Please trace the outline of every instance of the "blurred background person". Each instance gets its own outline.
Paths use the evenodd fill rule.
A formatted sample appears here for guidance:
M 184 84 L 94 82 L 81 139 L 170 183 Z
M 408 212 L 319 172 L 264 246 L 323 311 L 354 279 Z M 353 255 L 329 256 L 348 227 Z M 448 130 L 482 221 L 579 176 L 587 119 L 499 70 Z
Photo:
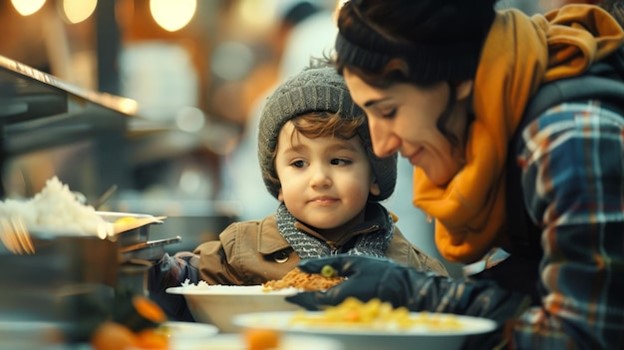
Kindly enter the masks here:
M 259 117 L 266 98 L 284 78 L 297 73 L 309 64 L 310 57 L 316 56 L 332 46 L 334 36 L 337 31 L 333 22 L 330 7 L 320 8 L 317 1 L 285 0 L 277 3 L 279 23 L 273 37 L 273 44 L 277 54 L 274 61 L 273 75 L 261 85 L 261 90 L 254 94 L 255 99 L 249 103 L 239 141 L 233 150 L 224 156 L 221 177 L 223 181 L 218 197 L 223 200 L 232 200 L 239 203 L 239 219 L 250 220 L 265 216 L 275 211 L 279 202 L 265 190 L 258 165 L 257 148 L 257 138 Z M 256 85 L 253 79 L 249 84 Z

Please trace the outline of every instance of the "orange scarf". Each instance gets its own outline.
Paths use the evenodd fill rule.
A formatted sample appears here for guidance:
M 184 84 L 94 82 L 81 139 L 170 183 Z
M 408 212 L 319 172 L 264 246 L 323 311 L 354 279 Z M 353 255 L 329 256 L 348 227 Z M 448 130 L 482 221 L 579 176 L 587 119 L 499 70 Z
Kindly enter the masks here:
M 485 43 L 474 83 L 473 108 L 476 118 L 469 132 L 466 150 L 466 165 L 445 188 L 440 188 L 432 183 L 421 169 L 414 169 L 414 205 L 436 219 L 435 242 L 442 255 L 449 261 L 468 263 L 477 261 L 494 246 L 506 241 L 503 231 L 505 220 L 505 165 L 508 141 L 520 122 L 526 105 L 530 98 L 544 82 L 580 74 L 593 62 L 607 56 L 624 42 L 624 33 L 616 21 L 600 8 L 587 5 L 570 5 L 544 15 L 537 15 L 530 18 L 515 9 L 498 13 Z

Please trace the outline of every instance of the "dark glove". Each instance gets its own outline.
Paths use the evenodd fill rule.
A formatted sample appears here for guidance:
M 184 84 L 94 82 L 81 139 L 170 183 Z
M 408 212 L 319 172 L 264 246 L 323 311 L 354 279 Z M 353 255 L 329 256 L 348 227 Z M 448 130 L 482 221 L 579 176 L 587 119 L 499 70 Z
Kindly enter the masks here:
M 170 287 L 180 286 L 186 279 L 195 284 L 199 281 L 199 273 L 196 267 L 192 266 L 190 262 L 196 255 L 190 252 L 179 252 L 172 256 L 167 253 L 155 264 L 150 268 L 148 282 L 148 288 L 150 292 L 162 291 Z
M 362 256 L 338 255 L 330 257 L 302 261 L 299 266 L 301 270 L 310 273 L 319 273 L 324 266 L 329 265 L 333 267 L 339 276 L 348 277 L 345 281 L 323 292 L 307 292 L 288 297 L 287 300 L 310 310 L 319 310 L 328 305 L 337 305 L 350 296 L 366 301 L 375 298 L 389 302 L 395 307 L 403 306 L 413 311 L 423 311 L 449 313 L 490 318 L 501 324 L 505 321 L 515 317 L 528 306 L 529 298 L 525 294 L 504 290 L 491 281 L 478 281 L 456 280 L 443 276 L 421 272 L 409 267 L 403 266 L 386 259 Z
M 199 272 L 197 268 L 191 264 L 191 260 L 197 256 L 190 252 L 180 252 L 172 256 L 166 253 L 158 262 L 151 267 L 148 273 L 148 289 L 150 298 L 157 302 L 166 313 L 170 319 L 181 321 L 193 321 L 185 301 L 184 296 L 175 294 L 170 294 L 166 292 L 166 288 L 180 286 L 184 281 L 188 279 L 190 283 L 196 284 L 199 280 Z

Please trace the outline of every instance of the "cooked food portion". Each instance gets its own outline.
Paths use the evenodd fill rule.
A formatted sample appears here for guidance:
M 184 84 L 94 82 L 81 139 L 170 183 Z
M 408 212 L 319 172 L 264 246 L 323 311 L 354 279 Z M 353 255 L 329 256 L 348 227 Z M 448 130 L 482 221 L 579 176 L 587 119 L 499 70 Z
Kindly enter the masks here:
M 342 282 L 345 278 L 341 277 L 333 276 L 333 274 L 325 273 L 321 275 L 315 274 L 310 274 L 302 271 L 298 268 L 295 268 L 278 280 L 272 280 L 263 284 L 263 287 L 268 290 L 278 290 L 288 288 L 295 288 L 307 291 L 315 291 L 328 289 Z
M 31 199 L 25 200 L 7 199 L 0 203 L 0 218 L 13 221 L 19 220 L 30 230 L 38 229 L 45 230 L 49 233 L 60 232 L 64 234 L 96 235 L 103 239 L 113 234 L 114 230 L 113 224 L 107 222 L 97 213 L 93 207 L 81 203 L 73 192 L 55 176 L 47 181 L 45 187 Z
M 209 284 L 204 281 L 200 281 L 195 284 L 191 282 L 187 279 L 182 283 L 180 287 L 173 287 L 168 289 L 168 293 L 175 294 L 181 294 L 185 295 L 189 294 L 201 296 L 228 296 L 226 297 L 241 296 L 258 297 L 279 295 L 283 296 L 296 294 L 299 290 L 292 288 L 288 288 L 276 290 L 266 288 L 262 285 L 231 285 Z
M 292 325 L 301 325 L 324 328 L 352 328 L 376 330 L 404 330 L 419 327 L 434 332 L 455 331 L 461 329 L 463 325 L 456 316 L 447 314 L 440 314 L 423 312 L 419 313 L 411 313 L 405 307 L 394 308 L 389 302 L 383 302 L 378 299 L 372 299 L 366 303 L 355 298 L 350 297 L 340 304 L 329 308 L 319 313 L 296 312 L 291 321 Z

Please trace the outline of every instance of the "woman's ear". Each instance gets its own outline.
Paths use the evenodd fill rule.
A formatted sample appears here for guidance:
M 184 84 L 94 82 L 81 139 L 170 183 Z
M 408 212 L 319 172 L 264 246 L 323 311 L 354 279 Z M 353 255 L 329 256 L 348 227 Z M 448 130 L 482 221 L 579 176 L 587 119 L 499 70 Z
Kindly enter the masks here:
M 458 83 L 457 82 L 456 91 L 456 97 L 458 101 L 463 100 L 470 96 L 472 92 L 473 88 L 474 82 L 473 80 L 465 80 Z

